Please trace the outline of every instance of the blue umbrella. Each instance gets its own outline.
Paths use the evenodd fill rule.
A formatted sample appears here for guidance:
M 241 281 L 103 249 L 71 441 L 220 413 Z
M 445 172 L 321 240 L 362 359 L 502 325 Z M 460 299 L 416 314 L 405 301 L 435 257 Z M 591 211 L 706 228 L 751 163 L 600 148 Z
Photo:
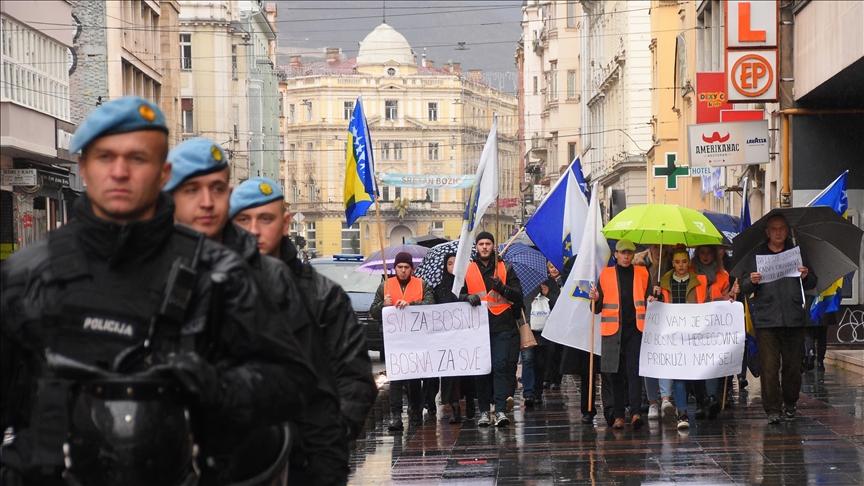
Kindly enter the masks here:
M 520 281 L 523 292 L 523 296 L 527 296 L 530 292 L 534 290 L 548 278 L 547 265 L 547 261 L 544 255 L 540 252 L 522 243 L 513 243 L 502 256 L 502 259 L 511 265 Z M 504 248 L 504 245 L 500 245 L 499 251 Z
M 699 210 L 716 228 L 719 231 L 725 236 L 728 241 L 727 244 L 737 236 L 738 232 L 740 217 L 706 210 Z

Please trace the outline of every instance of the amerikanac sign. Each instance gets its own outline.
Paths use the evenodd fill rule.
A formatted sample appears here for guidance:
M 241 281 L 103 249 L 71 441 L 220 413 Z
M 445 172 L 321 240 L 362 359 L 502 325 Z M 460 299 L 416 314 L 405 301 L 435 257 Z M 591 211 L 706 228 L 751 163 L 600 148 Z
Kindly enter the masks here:
M 767 120 L 725 123 L 698 124 L 688 126 L 688 141 L 691 167 L 712 167 L 736 165 L 762 164 L 769 162 L 768 125 Z

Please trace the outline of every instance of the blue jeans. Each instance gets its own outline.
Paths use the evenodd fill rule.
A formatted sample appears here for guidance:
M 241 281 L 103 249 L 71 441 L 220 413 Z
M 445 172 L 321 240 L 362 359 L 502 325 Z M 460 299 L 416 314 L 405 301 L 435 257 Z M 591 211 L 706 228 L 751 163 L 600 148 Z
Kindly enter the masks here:
M 490 349 L 492 365 L 492 373 L 484 376 L 478 376 L 476 381 L 479 406 L 479 412 L 490 412 L 490 404 L 494 402 L 496 412 L 505 412 L 508 386 L 507 367 L 507 361 L 511 336 L 511 331 L 490 334 Z
M 671 380 L 644 377 L 647 397 L 649 401 L 658 401 L 658 392 L 660 398 L 671 396 Z
M 687 380 L 674 379 L 673 382 L 673 389 L 675 404 L 676 407 L 679 412 L 684 411 L 686 414 L 687 404 L 687 389 L 686 391 Z
M 672 384 L 673 380 L 669 379 L 657 379 L 657 385 L 659 389 L 661 399 L 664 397 L 672 397 Z M 646 377 L 646 385 L 649 379 Z
M 543 390 L 542 383 L 539 387 L 535 385 L 538 382 L 537 377 L 541 377 L 540 383 L 545 373 L 545 365 L 547 345 L 538 345 L 538 346 L 521 351 L 522 369 L 522 376 L 523 398 L 531 397 L 539 399 L 542 397 Z

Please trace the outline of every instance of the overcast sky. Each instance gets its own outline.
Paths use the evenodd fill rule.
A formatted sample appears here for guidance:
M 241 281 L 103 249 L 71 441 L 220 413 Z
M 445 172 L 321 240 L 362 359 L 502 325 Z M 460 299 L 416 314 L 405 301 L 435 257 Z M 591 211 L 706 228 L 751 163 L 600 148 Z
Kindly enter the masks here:
M 386 4 L 386 22 L 406 37 L 419 58 L 426 48 L 427 59 L 434 60 L 437 68 L 450 61 L 461 62 L 463 71 L 471 69 L 483 69 L 486 83 L 505 91 L 515 92 L 516 76 L 514 57 L 516 44 L 521 34 L 521 0 L 428 0 L 400 1 L 388 0 Z M 359 48 L 358 43 L 376 27 L 382 23 L 382 0 L 358 1 L 314 1 L 277 0 L 278 60 L 279 65 L 287 65 L 289 54 L 301 54 L 305 60 L 315 57 L 323 60 L 325 47 L 340 47 L 347 58 L 355 57 Z M 464 42 L 467 50 L 457 50 L 459 42 Z

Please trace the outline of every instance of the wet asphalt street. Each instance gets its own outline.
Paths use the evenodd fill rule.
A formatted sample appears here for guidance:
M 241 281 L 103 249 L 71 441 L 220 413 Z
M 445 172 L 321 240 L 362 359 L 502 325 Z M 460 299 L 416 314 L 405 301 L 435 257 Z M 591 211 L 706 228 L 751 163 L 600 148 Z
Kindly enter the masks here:
M 713 421 L 694 419 L 695 403 L 689 403 L 691 427 L 688 433 L 679 432 L 672 418 L 648 422 L 642 430 L 608 428 L 600 409 L 593 426 L 580 424 L 578 377 L 565 376 L 560 390 L 546 391 L 543 405 L 526 411 L 519 396 L 512 414 L 515 423 L 503 429 L 477 427 L 474 420 L 458 425 L 447 424 L 451 407 L 438 405 L 437 417 L 427 418 L 422 427 L 407 427 L 407 412 L 402 415 L 407 428 L 399 434 L 387 431 L 386 423 L 389 416 L 386 398 L 379 401 L 367 424 L 367 433 L 352 454 L 350 485 L 418 484 L 523 485 L 593 484 L 763 484 L 780 485 L 823 484 L 864 485 L 864 376 L 830 366 L 826 371 L 805 372 L 797 417 L 769 427 L 761 403 L 759 380 L 750 376 L 746 390 L 731 389 L 735 404 Z

